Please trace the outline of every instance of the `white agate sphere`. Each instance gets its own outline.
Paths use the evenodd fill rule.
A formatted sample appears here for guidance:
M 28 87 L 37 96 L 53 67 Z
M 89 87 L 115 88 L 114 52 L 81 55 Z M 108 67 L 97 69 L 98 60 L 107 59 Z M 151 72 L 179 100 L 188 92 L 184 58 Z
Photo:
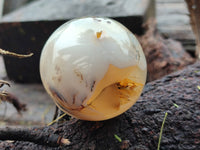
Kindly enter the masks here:
M 55 31 L 50 37 L 43 48 L 40 61 L 40 73 L 43 84 L 46 90 L 60 109 L 65 112 L 74 117 L 84 120 L 96 121 L 109 119 L 121 114 L 130 108 L 136 101 L 139 97 L 146 81 L 146 74 L 147 70 L 145 57 L 142 49 L 139 43 L 135 37 L 126 27 L 114 20 L 106 18 L 90 17 L 86 18 L 75 19 L 64 24 Z

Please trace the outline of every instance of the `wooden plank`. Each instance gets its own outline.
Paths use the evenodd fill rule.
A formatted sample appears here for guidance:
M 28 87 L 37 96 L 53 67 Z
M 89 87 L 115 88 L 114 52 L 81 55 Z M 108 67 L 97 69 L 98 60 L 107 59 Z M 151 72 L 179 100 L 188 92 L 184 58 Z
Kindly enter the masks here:
M 180 41 L 185 40 L 193 40 L 193 42 L 195 38 L 193 33 L 190 28 L 190 26 L 184 26 L 186 27 L 182 26 L 181 27 L 179 26 L 165 26 L 158 28 L 159 32 L 162 32 L 160 33 L 166 36 L 164 37 L 166 37 L 178 40 Z
M 162 15 L 175 14 L 182 14 L 187 15 L 189 13 L 187 7 L 185 3 L 174 3 L 176 4 L 172 3 L 166 3 L 162 4 L 158 3 L 156 5 L 156 9 L 158 13 L 157 14 L 158 16 Z
M 3 14 L 6 14 L 11 12 L 17 9 L 31 1 L 32 0 L 5 0 L 4 5 Z
M 190 19 L 188 15 L 188 12 L 186 4 L 184 1 L 185 0 L 157 0 L 156 6 L 156 10 L 157 14 L 156 13 L 157 22 L 157 26 L 159 31 L 166 36 L 175 39 L 182 41 L 189 40 L 193 40 L 194 42 L 195 37 L 192 31 L 190 24 Z
M 156 0 L 157 3 L 183 3 L 185 1 L 183 0 Z
M 3 20 L 5 22 L 33 21 L 46 20 L 63 20 L 80 17 L 87 16 L 101 16 L 108 17 L 139 16 L 143 16 L 145 13 L 149 5 L 151 0 L 139 0 L 141 1 L 135 0 L 83 0 L 39 0 L 41 1 L 36 1 L 4 17 Z

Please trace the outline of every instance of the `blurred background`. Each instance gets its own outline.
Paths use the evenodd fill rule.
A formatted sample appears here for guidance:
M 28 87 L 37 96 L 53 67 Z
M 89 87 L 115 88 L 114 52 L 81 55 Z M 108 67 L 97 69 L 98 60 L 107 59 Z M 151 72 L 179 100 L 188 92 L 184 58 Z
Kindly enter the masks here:
M 195 38 L 190 25 L 190 19 L 188 13 L 187 6 L 184 0 L 0 0 L 0 48 L 16 53 L 25 54 L 34 53 L 33 57 L 21 59 L 7 56 L 0 56 L 0 80 L 5 80 L 10 82 L 11 87 L 5 86 L 0 90 L 12 93 L 19 101 L 19 102 L 26 105 L 27 110 L 18 112 L 10 101 L 1 101 L 0 108 L 0 127 L 9 126 L 40 126 L 51 122 L 55 111 L 55 105 L 51 99 L 46 93 L 41 83 L 39 71 L 39 61 L 41 51 L 46 41 L 53 31 L 68 20 L 79 17 L 88 16 L 96 16 L 109 17 L 115 19 L 123 24 L 130 30 L 137 35 L 144 49 L 149 67 L 149 74 L 148 81 L 151 81 L 194 62 L 195 50 Z M 150 56 L 150 51 L 155 50 L 168 51 L 167 56 L 159 57 L 157 64 L 152 62 L 152 57 L 156 60 L 155 56 Z M 147 21 L 153 19 L 156 23 L 144 26 Z M 153 74 L 156 72 L 154 68 L 159 68 L 162 74 Z M 153 43 L 155 48 L 148 50 Z M 173 59 L 173 63 L 168 63 Z M 151 76 L 157 76 L 153 79 Z M 154 30 L 150 30 L 152 26 Z

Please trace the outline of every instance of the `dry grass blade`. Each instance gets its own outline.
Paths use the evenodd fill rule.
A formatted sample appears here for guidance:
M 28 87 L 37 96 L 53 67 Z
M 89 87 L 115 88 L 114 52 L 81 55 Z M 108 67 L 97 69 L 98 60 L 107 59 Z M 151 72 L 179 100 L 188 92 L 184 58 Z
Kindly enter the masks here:
M 20 103 L 17 97 L 16 97 L 10 93 L 8 93 L 4 91 L 0 91 L 0 103 L 1 101 L 6 102 L 8 102 L 12 104 L 13 104 L 14 108 L 15 107 L 19 114 L 21 114 L 21 111 L 26 111 L 27 107 L 26 109 L 26 104 Z M 10 56 L 21 58 L 25 58 L 30 57 L 34 54 L 32 53 L 26 55 L 20 54 L 19 54 L 7 51 L 0 48 L 0 54 Z M 0 88 L 4 86 L 5 85 L 11 86 L 10 85 L 7 81 L 1 80 L 0 81 Z
M 166 112 L 164 117 L 160 131 L 160 134 L 158 144 L 157 150 L 160 150 L 160 148 L 162 136 L 164 126 L 168 113 Z
M 67 115 L 67 113 L 65 113 L 59 117 L 48 124 L 47 126 L 50 126 L 51 125 L 60 119 Z
M 32 53 L 26 55 L 20 54 L 19 54 L 7 51 L 0 48 L 0 54 L 10 56 L 21 58 L 25 58 L 30 57 L 34 54 Z
M 187 4 L 188 9 L 190 14 L 190 21 L 192 28 L 193 31 L 195 35 L 196 39 L 196 55 L 200 60 L 200 0 L 185 0 Z

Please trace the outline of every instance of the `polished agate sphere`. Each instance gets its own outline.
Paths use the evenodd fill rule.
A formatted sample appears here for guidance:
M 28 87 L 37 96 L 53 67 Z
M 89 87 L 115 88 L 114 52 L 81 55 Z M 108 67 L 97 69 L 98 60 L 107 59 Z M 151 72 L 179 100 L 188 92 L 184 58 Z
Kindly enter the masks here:
M 70 115 L 77 118 L 84 120 L 96 121 L 109 119 L 121 114 L 127 110 L 136 102 L 140 95 L 144 86 L 146 79 L 146 74 L 147 70 L 145 57 L 142 49 L 137 39 L 128 29 L 118 22 L 114 20 L 106 18 L 89 17 L 87 18 L 74 19 L 64 24 L 55 31 L 50 37 L 43 48 L 40 61 L 40 73 L 43 84 L 46 90 L 60 109 Z

